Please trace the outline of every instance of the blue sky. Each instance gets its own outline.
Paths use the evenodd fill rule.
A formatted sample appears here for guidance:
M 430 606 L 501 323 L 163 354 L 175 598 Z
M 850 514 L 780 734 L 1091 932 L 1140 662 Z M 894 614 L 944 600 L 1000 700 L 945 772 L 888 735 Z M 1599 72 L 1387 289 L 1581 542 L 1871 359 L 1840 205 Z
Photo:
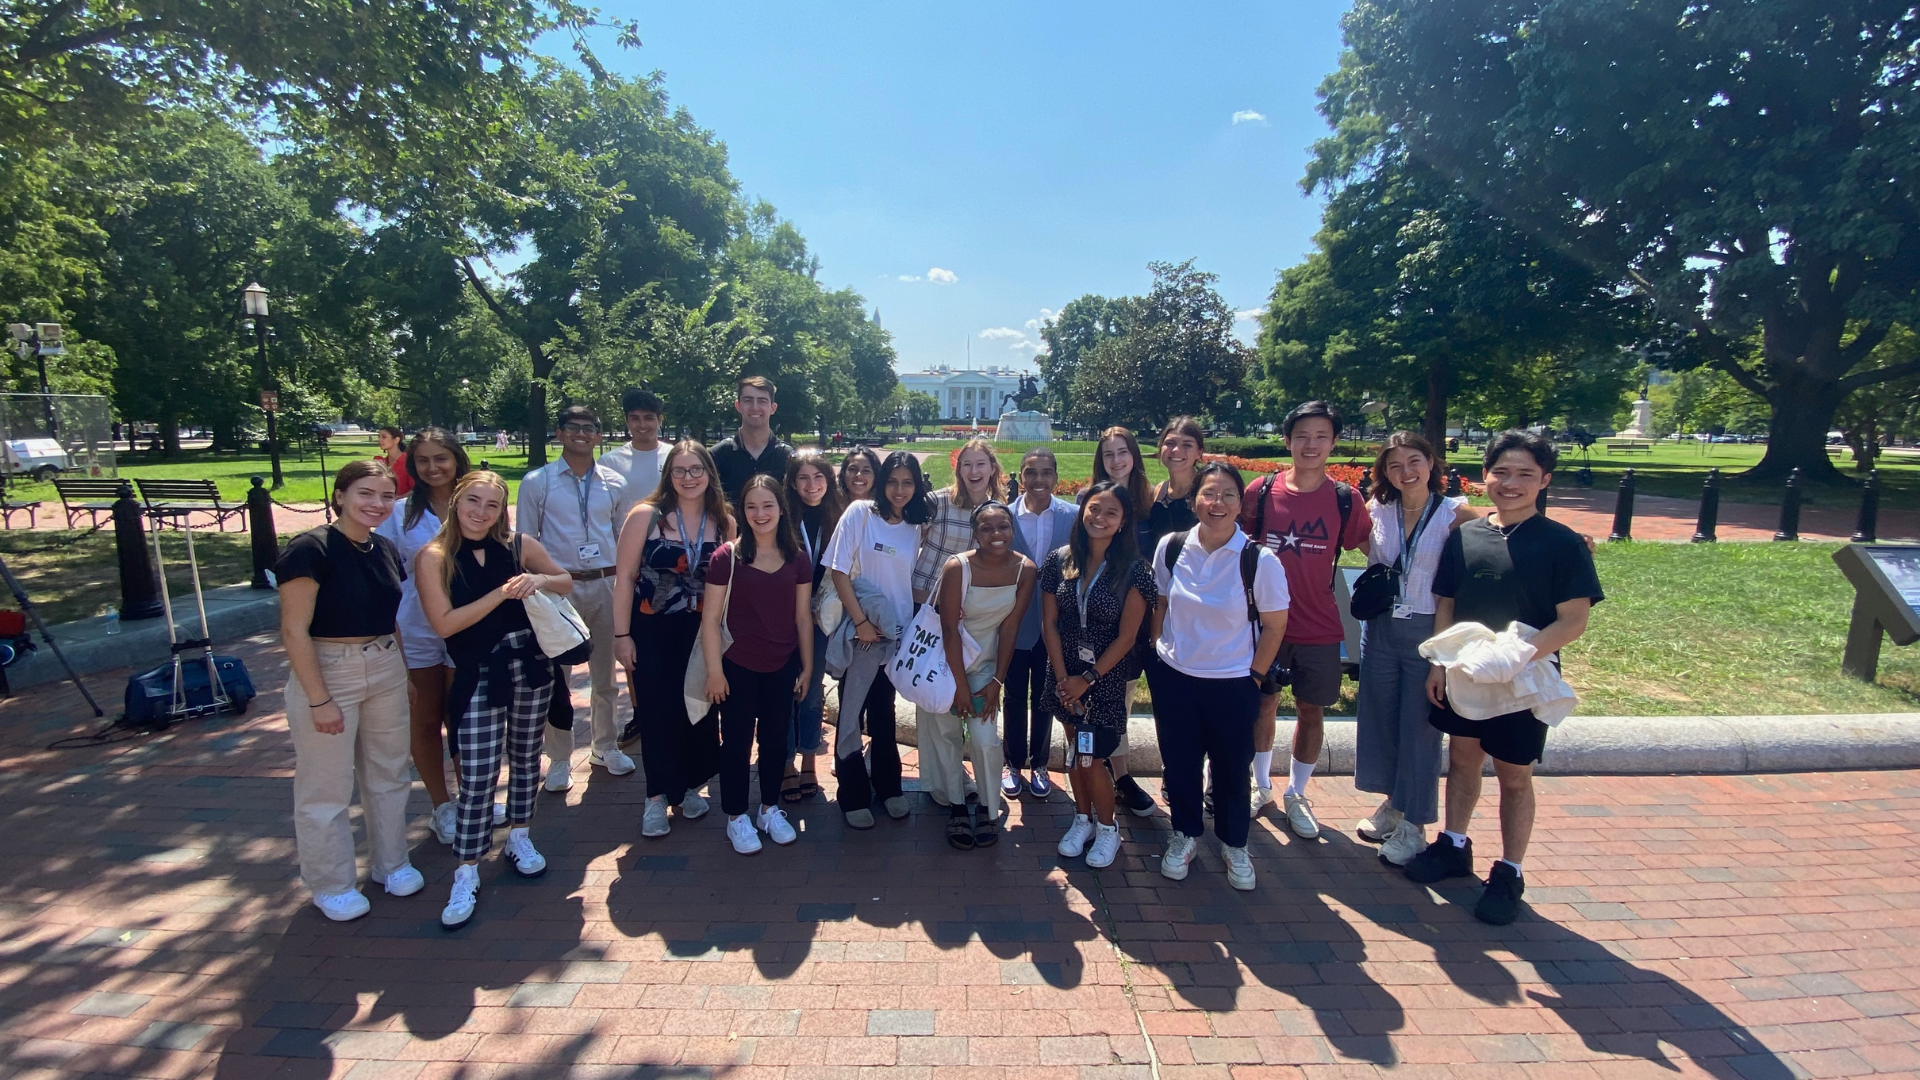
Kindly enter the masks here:
M 639 18 L 643 49 L 622 51 L 599 39 L 595 48 L 610 67 L 631 75 L 660 70 L 670 96 L 725 142 L 744 194 L 770 201 L 799 227 L 822 262 L 822 282 L 859 290 L 892 333 L 903 371 L 944 363 L 999 364 L 1030 368 L 1039 320 L 1080 294 L 1139 294 L 1149 284 L 1147 261 L 1197 259 L 1236 310 L 1262 307 L 1277 273 L 1309 251 L 1320 205 L 1298 191 L 1309 144 L 1326 131 L 1312 91 L 1337 62 L 1342 1 L 1312 0 L 1229 4 L 727 3 L 604 7 L 609 18 Z

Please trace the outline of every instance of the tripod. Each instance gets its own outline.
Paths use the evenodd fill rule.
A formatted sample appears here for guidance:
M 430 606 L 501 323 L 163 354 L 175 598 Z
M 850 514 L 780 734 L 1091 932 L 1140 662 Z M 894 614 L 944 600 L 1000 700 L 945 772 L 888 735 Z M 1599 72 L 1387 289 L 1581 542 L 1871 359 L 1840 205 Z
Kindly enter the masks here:
M 79 675 L 57 645 L 43 620 L 29 599 L 22 585 L 0 557 L 0 575 L 25 614 L 38 630 L 41 638 L 64 667 L 69 677 L 96 717 L 103 717 L 104 713 L 90 693 Z

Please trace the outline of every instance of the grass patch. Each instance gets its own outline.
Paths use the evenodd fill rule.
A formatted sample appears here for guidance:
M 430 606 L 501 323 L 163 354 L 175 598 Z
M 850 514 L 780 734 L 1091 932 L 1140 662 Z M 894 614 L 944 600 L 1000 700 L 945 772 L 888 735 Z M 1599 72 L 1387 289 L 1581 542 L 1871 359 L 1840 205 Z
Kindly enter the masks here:
M 121 601 L 114 533 L 110 527 L 87 536 L 84 530 L 0 531 L 0 552 L 43 618 L 49 625 L 101 615 Z M 197 530 L 193 539 L 204 589 L 250 581 L 252 568 L 249 536 L 243 532 L 220 533 Z M 186 564 L 184 540 L 171 531 L 162 540 L 168 584 L 178 618 L 191 608 L 191 577 Z M 10 596 L 0 600 L 0 605 L 11 608 L 16 606 Z

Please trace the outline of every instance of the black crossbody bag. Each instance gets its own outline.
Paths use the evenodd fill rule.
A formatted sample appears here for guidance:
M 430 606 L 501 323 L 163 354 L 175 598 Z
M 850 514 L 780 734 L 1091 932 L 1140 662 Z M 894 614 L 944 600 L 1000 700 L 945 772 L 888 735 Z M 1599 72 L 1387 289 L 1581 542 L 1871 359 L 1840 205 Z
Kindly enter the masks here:
M 1354 581 L 1348 611 L 1357 620 L 1364 623 L 1387 613 L 1400 596 L 1404 565 L 1413 544 L 1420 537 L 1436 512 L 1441 497 L 1430 493 L 1427 505 L 1412 534 L 1403 536 L 1401 550 L 1392 564 L 1380 563 L 1371 565 Z

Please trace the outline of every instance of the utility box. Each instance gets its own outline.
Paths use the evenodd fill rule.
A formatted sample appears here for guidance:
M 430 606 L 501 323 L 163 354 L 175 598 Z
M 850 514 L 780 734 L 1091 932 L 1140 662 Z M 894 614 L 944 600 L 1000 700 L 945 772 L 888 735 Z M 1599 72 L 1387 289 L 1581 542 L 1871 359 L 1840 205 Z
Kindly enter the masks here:
M 1883 634 L 1900 647 L 1920 641 L 1920 545 L 1849 544 L 1834 553 L 1834 560 L 1856 591 L 1842 663 L 1842 673 L 1869 682 L 1875 678 Z

